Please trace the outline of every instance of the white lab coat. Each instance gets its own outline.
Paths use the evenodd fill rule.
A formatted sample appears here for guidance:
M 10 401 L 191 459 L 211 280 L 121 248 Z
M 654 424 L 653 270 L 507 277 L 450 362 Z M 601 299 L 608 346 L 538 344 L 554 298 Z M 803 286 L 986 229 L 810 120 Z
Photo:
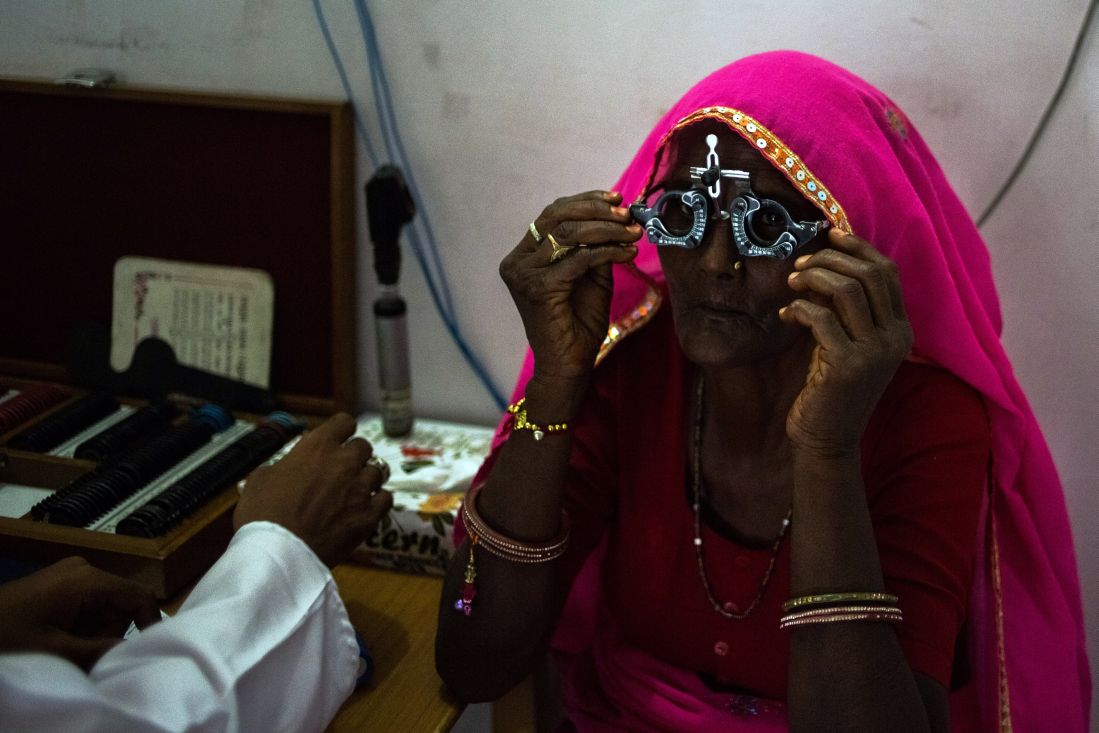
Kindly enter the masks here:
M 259 732 L 324 730 L 353 688 L 359 662 L 358 643 L 330 572 L 300 539 L 280 526 L 265 522 L 252 522 L 239 529 L 226 552 L 197 585 L 176 615 L 111 648 L 88 674 L 63 658 L 41 654 L 0 654 L 0 732 L 41 731 L 136 733 L 147 731 L 232 731 Z

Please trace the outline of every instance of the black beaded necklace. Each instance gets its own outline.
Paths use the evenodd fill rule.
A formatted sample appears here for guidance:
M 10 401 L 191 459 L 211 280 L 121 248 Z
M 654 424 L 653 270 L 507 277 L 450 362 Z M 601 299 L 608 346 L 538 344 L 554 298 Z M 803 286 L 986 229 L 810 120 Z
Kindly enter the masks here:
M 731 602 L 721 603 L 715 597 L 705 568 L 701 529 L 701 500 L 702 494 L 701 457 L 702 417 L 704 382 L 700 376 L 697 391 L 693 444 L 693 500 L 694 522 L 694 547 L 699 570 L 699 576 L 708 600 L 716 612 L 729 619 L 745 619 L 752 613 L 761 601 L 771 580 L 781 543 L 791 523 L 793 507 L 788 511 L 771 549 L 769 563 L 757 593 L 744 611 L 738 611 L 736 605 Z

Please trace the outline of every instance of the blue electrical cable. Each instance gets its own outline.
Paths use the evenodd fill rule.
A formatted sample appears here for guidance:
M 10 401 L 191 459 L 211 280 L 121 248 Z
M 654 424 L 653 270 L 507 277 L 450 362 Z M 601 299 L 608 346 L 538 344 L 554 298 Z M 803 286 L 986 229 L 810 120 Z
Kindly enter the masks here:
M 1013 169 L 976 222 L 978 228 L 982 227 L 998 207 L 1008 192 L 1013 186 L 1028 163 L 1052 116 L 1059 106 L 1066 88 L 1078 61 L 1081 49 L 1087 36 L 1087 31 L 1090 26 L 1099 4 L 1096 0 L 1090 0 L 1058 85 L 1054 92 L 1021 155 Z
M 434 305 L 450 335 L 474 373 L 489 393 L 498 408 L 502 411 L 508 403 L 492 382 L 485 368 L 461 335 L 453 311 L 453 306 L 432 229 L 404 148 L 392 108 L 392 98 L 378 47 L 374 26 L 368 8 L 363 0 L 355 0 L 354 4 L 359 21 L 368 59 L 373 93 L 379 114 L 379 124 L 389 158 L 404 169 L 411 196 L 421 216 L 414 220 L 406 230 L 411 248 L 427 284 Z M 332 38 L 319 0 L 313 0 L 314 11 L 344 88 L 355 112 L 356 126 L 374 166 L 378 165 L 378 158 L 371 144 L 343 66 Z M 416 227 L 417 220 L 423 222 L 428 242 L 427 249 L 436 268 L 443 292 L 441 296 L 430 264 L 424 256 L 425 248 Z
M 436 243 L 436 238 L 427 212 L 422 205 L 419 189 L 406 151 L 403 144 L 393 110 L 394 105 L 385 72 L 374 24 L 365 0 L 353 0 L 365 45 L 374 85 L 376 99 L 380 99 L 379 110 L 391 129 L 391 138 L 387 138 L 387 149 L 395 153 L 405 172 L 410 191 L 418 210 L 422 212 L 421 220 L 425 230 L 427 245 L 427 251 L 439 276 L 439 284 L 442 291 L 443 301 L 453 319 L 454 307 L 446 279 L 442 276 L 443 268 Z
M 429 216 L 423 204 L 412 168 L 402 142 L 393 109 L 392 95 L 385 74 L 372 19 L 364 0 L 355 0 L 354 4 L 370 65 L 372 86 L 381 118 L 383 135 L 390 155 L 407 173 L 406 178 L 412 198 L 421 214 L 409 230 L 409 238 L 437 309 L 453 339 L 477 377 L 487 389 L 501 411 L 507 403 L 488 377 L 487 371 L 460 334 L 454 313 L 454 308 L 443 270 Z M 437 286 L 423 253 L 426 249 L 438 273 Z M 427 243 L 425 248 L 416 229 L 417 222 L 424 225 Z
M 335 64 L 340 80 L 348 99 L 352 101 L 352 107 L 354 119 L 360 137 L 364 144 L 371 166 L 376 168 L 379 164 L 379 159 L 367 135 L 365 124 L 358 105 L 353 102 L 354 98 L 346 72 L 335 46 L 325 16 L 318 0 L 313 0 L 312 5 L 326 45 Z

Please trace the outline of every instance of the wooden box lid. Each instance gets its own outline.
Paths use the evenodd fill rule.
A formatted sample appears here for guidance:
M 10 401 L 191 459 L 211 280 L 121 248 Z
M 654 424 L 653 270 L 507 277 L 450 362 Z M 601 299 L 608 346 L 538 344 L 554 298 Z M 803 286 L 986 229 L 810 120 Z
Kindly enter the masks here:
M 322 414 L 356 407 L 354 177 L 352 112 L 347 103 L 233 96 L 144 89 L 83 90 L 43 82 L 0 80 L 0 158 L 4 172 L 0 179 L 0 374 L 68 382 L 64 367 L 68 335 L 85 322 L 111 323 L 113 265 L 120 256 L 131 255 L 264 269 L 274 280 L 275 304 L 271 385 L 281 406 L 294 412 Z

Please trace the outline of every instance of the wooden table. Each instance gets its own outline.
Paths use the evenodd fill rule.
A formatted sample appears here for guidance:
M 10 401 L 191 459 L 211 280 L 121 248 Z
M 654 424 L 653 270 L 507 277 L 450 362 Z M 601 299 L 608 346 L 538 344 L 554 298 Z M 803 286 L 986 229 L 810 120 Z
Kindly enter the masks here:
M 336 567 L 333 572 L 353 624 L 371 650 L 375 663 L 374 679 L 346 701 L 328 729 L 331 733 L 370 733 L 374 731 L 449 731 L 465 707 L 446 692 L 434 666 L 434 641 L 439 599 L 442 583 L 439 577 L 408 575 L 362 565 L 345 564 Z

